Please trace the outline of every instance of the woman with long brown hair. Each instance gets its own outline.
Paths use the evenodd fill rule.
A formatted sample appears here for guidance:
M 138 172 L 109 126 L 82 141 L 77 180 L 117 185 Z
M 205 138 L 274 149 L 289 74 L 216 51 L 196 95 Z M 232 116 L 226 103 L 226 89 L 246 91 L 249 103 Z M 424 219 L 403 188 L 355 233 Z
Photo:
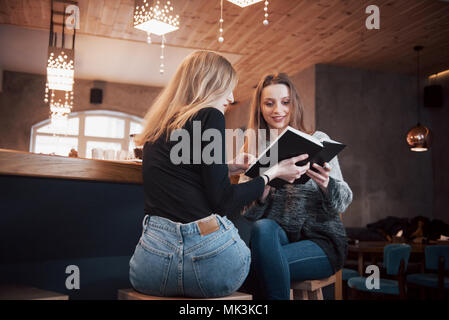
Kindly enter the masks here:
M 316 164 L 311 165 L 316 171 L 309 168 L 301 173 L 311 177 L 306 184 L 288 184 L 278 189 L 266 186 L 262 197 L 246 208 L 242 213 L 246 218 L 255 221 L 252 227 L 250 241 L 252 256 L 251 275 L 245 285 L 257 299 L 289 299 L 291 281 L 298 281 L 328 277 L 343 267 L 347 245 L 346 235 L 339 214 L 344 212 L 352 200 L 352 191 L 343 179 L 337 157 L 322 167 Z M 255 135 L 248 135 L 244 150 L 256 156 L 279 134 L 289 126 L 309 134 L 320 140 L 331 139 L 324 133 L 319 131 L 313 132 L 308 131 L 304 123 L 304 110 L 298 92 L 290 78 L 284 73 L 266 75 L 258 85 L 252 101 L 248 129 L 259 133 Z M 263 132 L 269 130 L 270 134 Z
M 142 234 L 130 262 L 130 282 L 137 291 L 156 296 L 214 297 L 229 295 L 238 289 L 247 276 L 250 262 L 250 253 L 233 224 L 227 217 L 239 212 L 243 206 L 261 197 L 266 183 L 275 177 L 290 181 L 298 176 L 300 172 L 295 163 L 301 159 L 297 157 L 280 163 L 261 176 L 247 183 L 232 186 L 228 175 L 241 172 L 248 167 L 245 154 L 237 161 L 228 165 L 225 160 L 225 125 L 224 110 L 233 100 L 232 92 L 237 82 L 236 72 L 230 63 L 221 55 L 208 51 L 197 51 L 185 58 L 172 79 L 145 116 L 145 125 L 143 131 L 136 139 L 136 145 L 143 145 L 143 178 L 145 210 Z

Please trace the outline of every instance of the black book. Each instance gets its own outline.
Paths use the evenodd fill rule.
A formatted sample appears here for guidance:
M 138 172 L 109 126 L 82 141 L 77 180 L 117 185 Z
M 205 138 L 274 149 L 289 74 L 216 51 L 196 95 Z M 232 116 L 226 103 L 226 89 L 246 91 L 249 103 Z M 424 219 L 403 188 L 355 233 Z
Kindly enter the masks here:
M 288 126 L 270 145 L 257 159 L 248 169 L 244 174 L 251 178 L 255 178 L 259 176 L 264 169 L 275 165 L 277 163 L 270 163 L 270 155 L 273 151 L 278 153 L 277 162 L 304 154 L 310 155 L 306 160 L 301 161 L 296 164 L 299 166 L 303 166 L 310 162 L 310 170 L 319 171 L 312 167 L 313 162 L 323 166 L 325 162 L 329 162 L 341 151 L 347 146 L 343 144 L 332 140 L 326 140 L 320 141 L 319 139 Z M 269 185 L 276 188 L 279 188 L 288 183 L 287 181 L 277 178 L 270 181 Z M 298 179 L 294 181 L 294 184 L 305 184 L 310 178 L 305 174 Z

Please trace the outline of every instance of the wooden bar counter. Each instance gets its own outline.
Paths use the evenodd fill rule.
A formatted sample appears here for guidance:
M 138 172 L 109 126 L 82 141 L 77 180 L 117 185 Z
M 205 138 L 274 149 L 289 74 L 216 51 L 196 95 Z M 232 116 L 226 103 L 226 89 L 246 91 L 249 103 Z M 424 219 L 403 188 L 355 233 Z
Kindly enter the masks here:
M 141 164 L 133 161 L 122 162 L 65 157 L 31 153 L 5 149 L 0 149 L 0 175 L 14 175 L 36 177 L 56 178 L 93 181 L 142 184 L 142 179 Z
M 131 162 L 119 162 L 55 156 L 0 149 L 0 285 L 20 285 L 63 294 L 72 299 L 117 299 L 117 289 L 130 287 L 129 278 L 129 262 L 142 232 L 142 221 L 144 217 L 144 200 L 141 163 Z M 66 279 L 71 275 L 66 273 L 68 265 L 79 267 L 80 277 L 80 289 L 70 290 L 66 285 Z

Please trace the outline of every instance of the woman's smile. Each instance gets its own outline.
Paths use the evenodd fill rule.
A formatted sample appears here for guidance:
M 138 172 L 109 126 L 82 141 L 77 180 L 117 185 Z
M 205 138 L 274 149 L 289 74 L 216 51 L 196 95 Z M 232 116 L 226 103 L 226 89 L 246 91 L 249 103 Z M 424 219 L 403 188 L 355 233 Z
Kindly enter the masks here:
M 283 116 L 272 116 L 272 118 L 275 122 L 280 123 L 282 123 L 286 117 L 285 115 Z

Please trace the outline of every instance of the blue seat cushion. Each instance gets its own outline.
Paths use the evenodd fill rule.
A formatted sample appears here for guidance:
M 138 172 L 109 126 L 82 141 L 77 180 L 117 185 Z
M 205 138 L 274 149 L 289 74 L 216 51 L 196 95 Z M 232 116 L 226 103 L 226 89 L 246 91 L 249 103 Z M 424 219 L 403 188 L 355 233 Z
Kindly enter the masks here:
M 427 287 L 438 288 L 438 276 L 437 274 L 427 273 L 420 273 L 416 274 L 411 274 L 407 276 L 407 282 L 410 283 Z M 449 277 L 445 277 L 444 280 L 444 287 L 449 290 Z
M 358 277 L 359 275 L 358 271 L 352 269 L 344 268 L 342 270 L 342 279 L 343 281 L 347 281 L 349 279 L 353 277 Z
M 348 286 L 355 289 L 362 291 L 380 293 L 386 294 L 399 295 L 399 288 L 398 283 L 396 280 L 384 279 L 379 279 L 379 289 L 368 289 L 366 286 L 366 277 L 353 277 L 348 280 Z

